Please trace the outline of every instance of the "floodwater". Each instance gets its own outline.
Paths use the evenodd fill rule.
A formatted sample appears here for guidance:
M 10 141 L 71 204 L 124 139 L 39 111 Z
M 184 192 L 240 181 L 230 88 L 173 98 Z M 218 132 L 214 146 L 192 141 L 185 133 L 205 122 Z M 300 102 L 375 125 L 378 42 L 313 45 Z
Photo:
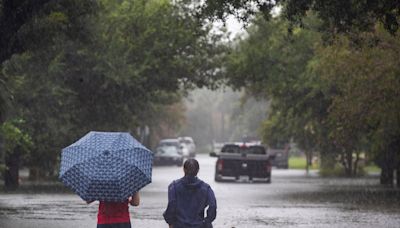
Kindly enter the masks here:
M 215 159 L 201 154 L 198 158 L 201 167 L 199 177 L 210 184 L 216 194 L 218 207 L 214 227 L 228 228 L 288 227 L 389 227 L 395 228 L 400 227 L 400 191 L 380 186 L 378 177 L 372 177 L 355 179 L 337 178 L 321 178 L 314 172 L 307 176 L 303 170 L 286 170 L 272 169 L 272 184 L 260 183 L 250 183 L 245 181 L 217 183 L 213 180 L 214 173 Z M 94 203 L 88 205 L 77 196 L 67 192 L 59 192 L 56 187 L 49 187 L 45 189 L 32 191 L 24 190 L 14 193 L 0 193 L 0 228 L 28 228 L 72 227 L 77 228 L 96 227 L 96 216 L 98 204 Z M 182 176 L 182 167 L 153 167 L 153 183 L 145 187 L 141 192 L 141 205 L 134 208 L 130 207 L 132 227 L 154 228 L 167 226 L 163 219 L 162 215 L 167 203 L 167 186 L 173 180 Z

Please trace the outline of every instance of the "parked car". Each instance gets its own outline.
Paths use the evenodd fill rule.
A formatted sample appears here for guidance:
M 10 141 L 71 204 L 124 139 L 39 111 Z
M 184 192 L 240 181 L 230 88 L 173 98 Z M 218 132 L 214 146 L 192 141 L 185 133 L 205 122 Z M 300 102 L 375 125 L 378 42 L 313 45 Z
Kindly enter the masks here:
M 187 137 L 179 137 L 178 139 L 181 146 L 183 156 L 185 157 L 189 157 L 191 158 L 195 157 L 196 153 L 196 147 L 194 141 L 191 137 L 185 136 Z
M 278 148 L 280 149 L 274 148 L 268 148 L 267 153 L 274 156 L 274 158 L 272 161 L 272 166 L 279 168 L 286 169 L 288 169 L 289 151 L 289 146 L 285 146 L 284 148 Z
M 214 140 L 211 146 L 212 146 L 212 152 L 217 153 L 219 153 L 220 152 L 222 148 L 226 143 L 220 142 L 216 142 Z
M 232 178 L 236 181 L 242 177 L 247 177 L 249 181 L 256 179 L 262 179 L 267 183 L 271 183 L 271 161 L 273 158 L 273 156 L 269 156 L 266 152 L 265 148 L 261 145 L 251 144 L 247 144 L 243 143 L 240 145 L 232 143 L 233 144 L 225 144 L 221 150 L 218 154 L 214 152 L 210 153 L 210 156 L 218 157 L 215 168 L 215 181 L 219 182 L 227 178 Z
M 176 146 L 172 145 L 163 145 L 156 148 L 153 160 L 153 164 L 156 165 L 173 165 L 182 166 L 183 164 L 183 158 L 182 154 L 180 154 L 178 149 Z
M 178 139 L 176 138 L 169 138 L 167 139 L 163 139 L 159 141 L 158 147 L 167 146 L 173 146 L 177 148 L 178 152 L 182 157 L 183 155 L 182 147 Z
M 158 147 L 167 146 L 174 146 L 178 148 L 180 151 L 181 146 L 180 145 L 180 141 L 178 139 L 174 138 L 170 138 L 166 139 L 163 139 L 159 141 L 158 146 Z

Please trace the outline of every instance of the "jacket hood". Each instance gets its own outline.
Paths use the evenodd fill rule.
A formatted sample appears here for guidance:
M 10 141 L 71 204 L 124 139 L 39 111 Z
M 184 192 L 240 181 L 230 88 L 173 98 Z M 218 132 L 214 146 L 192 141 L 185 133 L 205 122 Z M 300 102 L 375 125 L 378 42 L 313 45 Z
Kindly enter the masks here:
M 186 176 L 182 178 L 182 184 L 187 188 L 193 189 L 200 188 L 202 185 L 202 181 L 196 177 Z

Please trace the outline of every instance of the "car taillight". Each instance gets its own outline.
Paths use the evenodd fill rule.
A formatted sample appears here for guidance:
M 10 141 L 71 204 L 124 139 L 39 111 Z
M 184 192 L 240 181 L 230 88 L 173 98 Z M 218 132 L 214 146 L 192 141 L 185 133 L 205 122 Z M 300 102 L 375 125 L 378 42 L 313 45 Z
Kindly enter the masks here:
M 223 169 L 223 160 L 218 160 L 217 163 L 217 169 L 218 171 L 222 171 Z

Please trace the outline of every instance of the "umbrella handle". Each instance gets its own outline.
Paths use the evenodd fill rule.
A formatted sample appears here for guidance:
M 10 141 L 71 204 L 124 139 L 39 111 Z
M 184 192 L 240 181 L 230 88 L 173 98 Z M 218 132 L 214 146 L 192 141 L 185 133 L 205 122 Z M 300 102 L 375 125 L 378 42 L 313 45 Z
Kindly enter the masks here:
M 129 198 L 128 200 L 131 205 L 134 206 L 138 206 L 140 203 L 140 197 L 139 192 L 135 192 L 137 193 L 134 193 L 134 195 L 130 197 Z

